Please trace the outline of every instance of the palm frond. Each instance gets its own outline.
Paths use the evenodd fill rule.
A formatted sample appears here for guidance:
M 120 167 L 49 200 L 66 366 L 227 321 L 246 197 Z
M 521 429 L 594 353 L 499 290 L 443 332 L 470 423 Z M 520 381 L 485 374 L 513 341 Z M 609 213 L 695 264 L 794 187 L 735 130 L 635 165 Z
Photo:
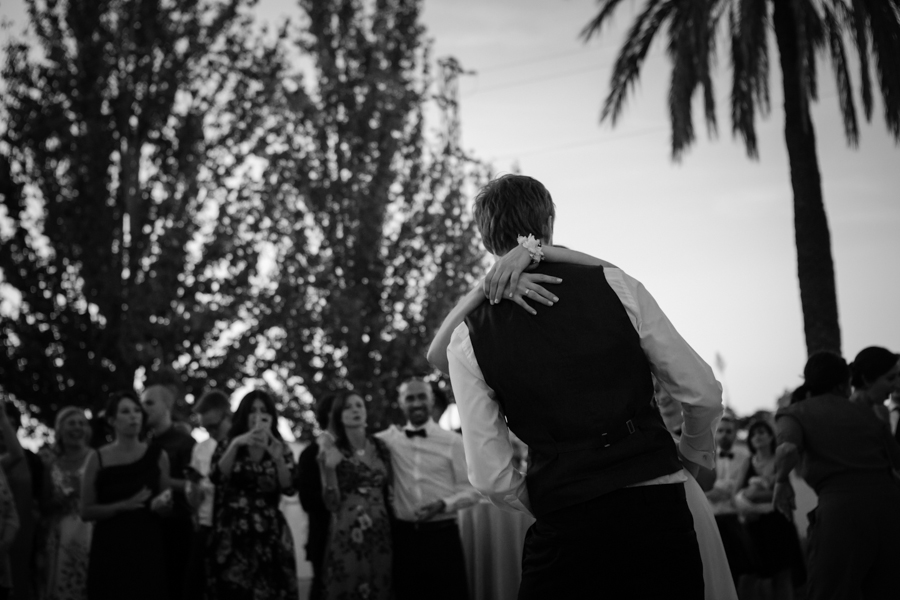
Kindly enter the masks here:
M 855 107 L 853 101 L 852 84 L 849 75 L 841 26 L 834 14 L 828 6 L 823 6 L 824 12 L 823 25 L 828 39 L 835 76 L 841 112 L 848 143 L 852 146 L 857 146 L 859 133 Z
M 621 113 L 627 95 L 639 76 L 641 68 L 655 36 L 660 27 L 670 15 L 673 7 L 678 3 L 674 0 L 651 0 L 630 29 L 623 46 L 619 51 L 610 81 L 610 91 L 604 103 L 601 113 L 601 121 L 609 117 L 614 126 Z
M 870 50 L 869 41 L 868 13 L 862 0 L 852 0 L 852 10 L 847 8 L 843 1 L 835 4 L 847 9 L 849 19 L 852 23 L 853 38 L 855 43 L 859 60 L 859 65 L 861 85 L 861 94 L 866 121 L 871 121 L 873 101 L 869 61 Z
M 896 0 L 859 0 L 867 12 L 873 52 L 884 105 L 886 125 L 896 140 L 900 141 L 900 6 Z
M 586 41 L 590 40 L 595 35 L 599 35 L 603 25 L 612 15 L 622 0 L 600 0 L 603 4 L 599 12 L 582 30 L 579 35 Z
M 699 83 L 692 40 L 693 14 L 690 8 L 681 4 L 673 12 L 669 29 L 669 42 L 667 50 L 672 62 L 672 69 L 668 100 L 672 132 L 672 155 L 675 160 L 680 159 L 682 152 L 695 140 L 692 117 L 691 102 L 694 91 Z
M 768 80 L 769 76 L 768 33 L 769 18 L 766 0 L 741 0 L 736 4 L 732 4 L 729 16 L 729 23 L 731 38 L 731 56 L 733 72 L 731 100 L 732 108 L 732 133 L 742 137 L 749 156 L 754 159 L 758 157 L 755 128 L 755 113 L 757 106 L 763 115 L 768 114 L 770 110 L 770 101 Z
M 803 77 L 804 90 L 808 98 L 817 101 L 818 97 L 818 79 L 816 57 L 816 51 L 824 49 L 826 43 L 825 38 L 825 30 L 821 18 L 810 0 L 801 0 L 794 3 L 796 10 L 795 16 L 797 20 L 798 28 L 799 47 L 802 59 L 804 78 Z

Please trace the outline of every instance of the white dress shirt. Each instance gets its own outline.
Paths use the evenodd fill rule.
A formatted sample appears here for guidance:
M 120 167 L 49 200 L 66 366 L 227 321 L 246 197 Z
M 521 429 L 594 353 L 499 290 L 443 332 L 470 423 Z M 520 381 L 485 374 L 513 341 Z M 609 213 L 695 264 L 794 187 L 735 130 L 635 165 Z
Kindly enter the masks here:
M 209 476 L 211 468 L 211 459 L 217 446 L 217 441 L 211 437 L 193 446 L 190 466 L 197 470 L 203 477 L 197 485 L 204 491 L 203 499 L 197 510 L 198 523 L 203 526 L 211 526 L 213 517 L 214 486 L 210 480 Z M 188 493 L 191 486 L 196 485 L 187 480 L 186 484 Z
M 480 495 L 468 482 L 465 453 L 461 436 L 457 433 L 445 431 L 430 419 L 421 429 L 425 431 L 426 437 L 408 437 L 403 429 L 393 426 L 375 435 L 389 447 L 394 481 L 394 507 L 397 518 L 406 521 L 415 521 L 417 508 L 441 499 L 445 504 L 445 512 L 434 517 L 431 521 L 454 520 L 456 511 L 474 504 L 480 499 Z
M 732 453 L 734 457 L 722 456 L 720 451 L 716 464 L 716 479 L 713 489 L 717 490 L 716 494 L 728 496 L 725 499 L 710 501 L 714 514 L 718 515 L 725 514 L 733 514 L 737 512 L 734 502 L 734 497 L 746 474 L 749 463 L 750 455 L 748 450 L 742 446 L 733 446 L 728 452 Z
M 649 361 L 652 372 L 672 398 L 681 403 L 684 421 L 679 448 L 686 459 L 710 469 L 715 465 L 715 430 L 722 412 L 722 388 L 709 367 L 680 335 L 642 284 L 617 268 L 605 267 L 604 272 L 607 281 L 620 300 L 640 338 L 640 344 Z M 461 419 L 464 446 L 469 466 L 469 481 L 499 507 L 531 512 L 524 475 L 513 467 L 513 451 L 505 419 L 477 362 L 467 326 L 464 321 L 454 330 L 448 349 L 448 359 L 452 384 Z M 681 472 L 642 483 L 651 484 L 685 481 Z M 553 310 L 553 307 L 542 307 L 538 310 Z

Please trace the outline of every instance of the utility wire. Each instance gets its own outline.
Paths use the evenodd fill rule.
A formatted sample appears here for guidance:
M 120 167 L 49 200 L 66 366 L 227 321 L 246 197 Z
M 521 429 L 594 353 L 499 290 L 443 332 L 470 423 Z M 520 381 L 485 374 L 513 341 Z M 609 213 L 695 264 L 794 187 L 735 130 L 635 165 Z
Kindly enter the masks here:
M 515 152 L 493 157 L 495 160 L 514 159 L 552 152 L 557 152 L 577 148 L 599 145 L 652 134 L 666 129 L 666 126 L 659 126 L 613 137 L 596 138 L 588 140 L 578 140 L 555 146 L 541 148 L 537 148 L 523 152 Z

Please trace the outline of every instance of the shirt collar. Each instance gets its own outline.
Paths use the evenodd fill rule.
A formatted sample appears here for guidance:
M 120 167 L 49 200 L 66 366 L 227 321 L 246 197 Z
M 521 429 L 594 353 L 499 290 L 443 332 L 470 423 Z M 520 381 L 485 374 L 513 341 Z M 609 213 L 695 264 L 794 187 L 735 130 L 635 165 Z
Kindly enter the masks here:
M 424 430 L 429 433 L 433 431 L 433 428 L 437 426 L 433 419 L 429 418 L 423 426 L 419 427 L 413 427 L 408 421 L 403 428 L 403 431 L 413 431 Z

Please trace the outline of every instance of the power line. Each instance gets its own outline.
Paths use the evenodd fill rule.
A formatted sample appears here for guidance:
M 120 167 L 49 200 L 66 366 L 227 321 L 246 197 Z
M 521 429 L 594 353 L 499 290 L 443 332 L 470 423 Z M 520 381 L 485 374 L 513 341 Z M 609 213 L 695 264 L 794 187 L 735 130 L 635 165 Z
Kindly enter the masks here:
M 613 137 L 607 137 L 598 139 L 582 140 L 578 140 L 555 146 L 537 148 L 523 152 L 508 153 L 503 155 L 495 156 L 494 160 L 500 160 L 514 158 L 516 159 L 529 156 L 551 152 L 557 152 L 582 147 L 586 147 L 604 144 L 647 135 L 666 129 L 665 125 L 655 127 Z
M 610 63 L 601 65 L 594 65 L 585 68 L 559 73 L 544 77 L 524 79 L 512 82 L 477 89 L 461 94 L 462 98 L 470 97 L 478 94 L 500 90 L 515 87 L 534 84 L 552 80 L 564 78 L 589 72 L 595 72 L 609 67 Z
M 583 47 L 577 50 L 573 50 L 535 57 L 529 59 L 496 65 L 486 67 L 481 69 L 475 68 L 474 70 L 476 74 L 491 73 L 498 71 L 506 70 L 539 63 L 566 57 L 584 54 L 592 51 Z

